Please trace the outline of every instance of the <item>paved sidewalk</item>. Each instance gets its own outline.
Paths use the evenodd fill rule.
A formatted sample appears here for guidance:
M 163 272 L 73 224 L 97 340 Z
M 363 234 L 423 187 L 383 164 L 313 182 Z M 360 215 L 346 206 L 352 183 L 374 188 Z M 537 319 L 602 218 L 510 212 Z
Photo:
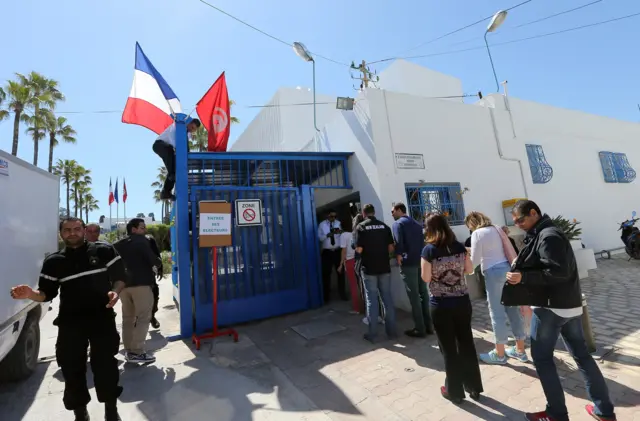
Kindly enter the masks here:
M 481 366 L 485 395 L 480 405 L 468 400 L 458 407 L 441 398 L 438 387 L 444 382 L 444 365 L 434 337 L 423 339 L 401 338 L 397 343 L 387 342 L 373 346 L 361 339 L 365 329 L 358 316 L 348 315 L 348 304 L 341 303 L 328 308 L 267 321 L 241 329 L 242 334 L 249 335 L 259 348 L 322 410 L 334 420 L 476 420 L 521 420 L 523 411 L 543 410 L 546 402 L 533 365 L 511 362 L 506 366 Z M 583 281 L 583 292 L 587 295 L 591 316 L 601 355 L 612 345 L 619 347 L 599 363 L 608 382 L 619 420 L 640 420 L 640 262 L 627 262 L 624 257 L 618 256 L 611 260 L 598 260 L 599 269 L 590 272 L 590 277 Z M 591 419 L 583 409 L 588 400 L 581 375 L 559 341 L 557 356 L 558 367 L 566 392 L 567 404 L 572 420 Z M 474 302 L 473 326 L 478 352 L 491 350 L 492 333 L 486 302 Z M 321 326 L 338 325 L 346 329 L 317 339 L 306 340 L 291 328 L 309 322 Z M 412 327 L 408 313 L 400 313 L 399 331 Z

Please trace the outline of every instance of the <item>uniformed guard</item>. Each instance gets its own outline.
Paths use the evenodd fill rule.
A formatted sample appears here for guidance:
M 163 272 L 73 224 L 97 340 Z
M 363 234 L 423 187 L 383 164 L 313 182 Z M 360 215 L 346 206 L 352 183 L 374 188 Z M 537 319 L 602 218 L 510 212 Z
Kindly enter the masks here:
M 355 238 L 356 252 L 360 254 L 361 264 L 361 275 L 364 280 L 366 299 L 368 323 L 368 333 L 364 335 L 365 339 L 372 342 L 376 339 L 378 324 L 378 307 L 377 298 L 379 293 L 386 310 L 385 319 L 385 329 L 389 338 L 395 338 L 397 334 L 395 320 L 395 309 L 391 284 L 391 270 L 390 263 L 391 255 L 394 251 L 394 242 L 391 229 L 386 224 L 375 217 L 374 205 L 368 204 L 363 207 L 363 213 L 365 220 L 358 225 L 355 231 Z
M 66 248 L 45 257 L 37 291 L 26 285 L 12 287 L 11 294 L 14 299 L 28 299 L 39 302 L 50 301 L 60 293 L 60 307 L 56 324 L 59 330 L 56 346 L 56 359 L 64 377 L 65 385 L 63 400 L 66 409 L 74 411 L 76 421 L 86 421 L 90 419 L 86 407 L 90 400 L 86 377 L 87 348 L 90 344 L 90 360 L 98 401 L 105 403 L 105 421 L 121 421 L 117 409 L 117 400 L 123 390 L 119 383 L 118 363 L 115 357 L 119 349 L 120 337 L 117 331 L 113 307 L 119 299 L 119 292 L 124 288 L 125 270 L 122 260 L 113 247 L 105 243 L 92 243 L 85 240 L 85 224 L 80 218 L 68 217 L 60 222 L 59 230 Z
M 161 254 L 156 241 L 154 237 L 150 235 L 146 235 L 146 237 L 149 241 L 152 250 L 157 257 L 161 260 L 161 264 L 156 268 L 156 281 L 159 281 L 164 277 L 163 269 L 162 260 Z M 158 310 L 159 296 L 159 287 L 157 282 L 152 286 L 153 297 L 154 295 L 154 302 L 152 311 L 151 326 L 155 329 L 160 329 L 160 324 L 158 320 L 157 320 L 155 316 Z

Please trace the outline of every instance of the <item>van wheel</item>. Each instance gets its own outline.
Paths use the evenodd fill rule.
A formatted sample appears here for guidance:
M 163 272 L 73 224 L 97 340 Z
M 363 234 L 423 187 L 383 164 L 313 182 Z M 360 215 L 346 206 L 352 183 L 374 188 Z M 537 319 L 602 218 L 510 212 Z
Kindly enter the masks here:
M 38 317 L 27 316 L 27 318 L 17 342 L 13 348 L 0 364 L 0 379 L 8 381 L 17 381 L 26 379 L 34 372 L 37 367 L 40 343 L 40 335 L 39 322 Z

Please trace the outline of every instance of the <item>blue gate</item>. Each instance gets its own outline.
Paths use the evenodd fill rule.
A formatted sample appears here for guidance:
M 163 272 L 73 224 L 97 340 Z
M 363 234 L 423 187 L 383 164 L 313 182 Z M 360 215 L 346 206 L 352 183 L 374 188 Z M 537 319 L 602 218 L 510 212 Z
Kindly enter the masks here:
M 217 200 L 232 203 L 232 246 L 217 248 L 218 274 L 218 321 L 221 326 L 234 324 L 286 314 L 320 306 L 323 302 L 313 190 L 319 188 L 349 189 L 347 161 L 351 153 L 246 153 L 238 152 L 216 153 L 187 153 L 186 148 L 186 131 L 182 122 L 177 121 L 176 179 L 175 226 L 172 238 L 178 300 L 180 304 L 180 336 L 189 337 L 194 333 L 200 333 L 212 329 L 212 262 L 211 249 L 198 248 L 198 202 Z M 234 202 L 239 199 L 260 199 L 263 207 L 263 225 L 237 227 Z

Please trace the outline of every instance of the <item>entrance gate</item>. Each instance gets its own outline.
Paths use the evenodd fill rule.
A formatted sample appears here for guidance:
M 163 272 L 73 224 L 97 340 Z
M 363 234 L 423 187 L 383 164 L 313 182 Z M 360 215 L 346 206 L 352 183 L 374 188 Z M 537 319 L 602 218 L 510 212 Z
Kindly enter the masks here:
M 218 321 L 221 326 L 262 319 L 322 306 L 322 292 L 313 188 L 349 188 L 347 165 L 349 153 L 229 153 L 188 153 L 188 164 L 177 168 L 177 197 L 176 201 L 172 244 L 176 298 L 180 308 L 181 330 L 180 336 L 189 337 L 194 333 L 202 333 L 212 328 L 212 262 L 211 249 L 198 248 L 198 202 L 205 200 L 220 200 L 232 203 L 232 246 L 217 248 L 218 274 Z M 262 226 L 237 226 L 234 202 L 239 199 L 260 199 L 263 207 Z M 186 190 L 188 194 L 181 194 L 181 182 L 187 182 Z

